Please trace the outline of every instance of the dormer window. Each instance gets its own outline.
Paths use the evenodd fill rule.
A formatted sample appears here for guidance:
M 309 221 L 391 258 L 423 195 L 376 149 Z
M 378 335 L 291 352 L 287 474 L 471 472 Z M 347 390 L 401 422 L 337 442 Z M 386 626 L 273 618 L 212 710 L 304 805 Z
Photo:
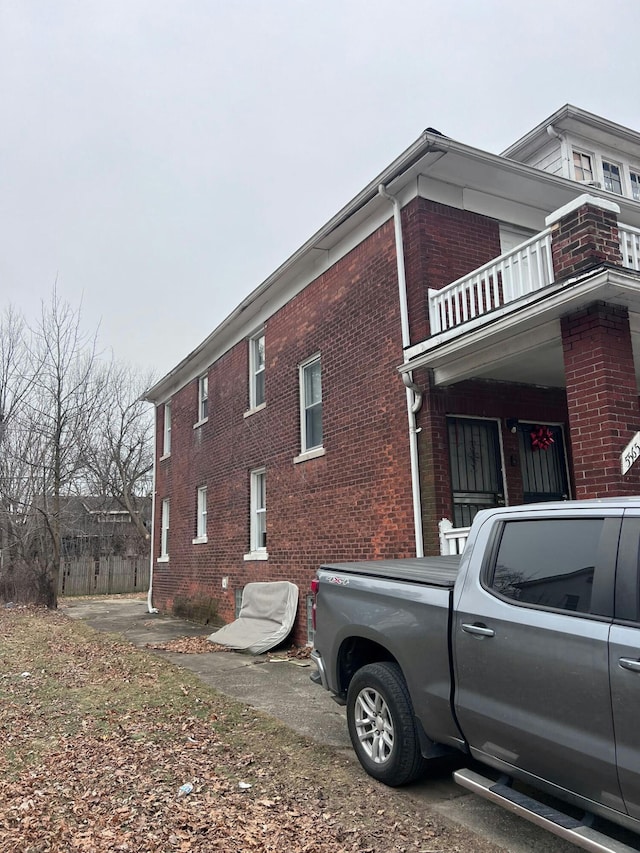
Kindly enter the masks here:
M 592 160 L 591 156 L 582 152 L 574 151 L 573 153 L 575 180 L 582 182 L 591 182 L 594 180 Z
M 603 160 L 602 162 L 604 183 L 604 189 L 618 194 L 622 196 L 622 186 L 620 168 L 618 165 Z

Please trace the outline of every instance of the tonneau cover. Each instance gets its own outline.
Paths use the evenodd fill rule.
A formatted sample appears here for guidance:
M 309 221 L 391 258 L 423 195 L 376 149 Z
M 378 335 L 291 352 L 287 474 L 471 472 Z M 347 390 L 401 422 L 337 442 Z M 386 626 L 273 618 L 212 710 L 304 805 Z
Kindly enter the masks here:
M 345 563 L 325 564 L 321 566 L 322 570 L 339 573 L 353 573 L 426 584 L 447 588 L 453 587 L 457 575 L 460 562 L 460 555 L 369 561 Z

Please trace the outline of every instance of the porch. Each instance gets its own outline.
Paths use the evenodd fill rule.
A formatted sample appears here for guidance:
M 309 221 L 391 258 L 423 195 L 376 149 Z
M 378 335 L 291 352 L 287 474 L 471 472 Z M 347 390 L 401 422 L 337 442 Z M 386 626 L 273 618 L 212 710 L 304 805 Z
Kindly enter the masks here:
M 441 289 L 428 291 L 430 336 L 405 350 L 406 362 L 399 370 L 428 385 L 427 415 L 421 422 L 422 446 L 442 469 L 429 500 L 440 522 L 425 518 L 426 525 L 437 532 L 440 554 L 462 553 L 474 513 L 485 506 L 636 493 L 640 488 L 640 465 L 621 475 L 620 454 L 640 426 L 638 379 L 640 372 L 640 226 L 617 222 L 618 206 L 610 201 L 585 195 L 546 218 L 547 228 L 508 252 Z M 550 445 L 541 452 L 533 437 L 541 429 Z M 419 368 L 429 368 L 428 380 L 422 378 Z M 426 537 L 434 547 L 433 533 Z

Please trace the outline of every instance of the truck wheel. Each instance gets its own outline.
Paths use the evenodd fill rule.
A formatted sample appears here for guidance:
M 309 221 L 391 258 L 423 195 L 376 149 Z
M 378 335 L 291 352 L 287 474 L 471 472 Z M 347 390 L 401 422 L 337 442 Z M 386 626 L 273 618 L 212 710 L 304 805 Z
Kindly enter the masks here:
M 390 662 L 368 664 L 356 672 L 349 686 L 347 697 L 347 719 L 351 742 L 361 764 L 368 774 L 387 785 L 395 787 L 412 781 L 422 774 L 426 767 L 426 761 L 421 754 L 412 704 L 406 683 L 398 665 Z

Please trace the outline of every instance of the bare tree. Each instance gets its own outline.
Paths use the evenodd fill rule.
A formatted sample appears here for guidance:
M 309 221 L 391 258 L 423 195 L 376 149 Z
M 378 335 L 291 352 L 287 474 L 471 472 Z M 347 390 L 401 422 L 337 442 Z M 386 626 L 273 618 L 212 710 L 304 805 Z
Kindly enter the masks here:
M 144 518 L 152 488 L 153 432 L 152 411 L 140 399 L 153 377 L 137 374 L 131 367 L 103 359 L 96 351 L 96 334 L 87 334 L 82 330 L 80 310 L 59 299 L 55 287 L 50 302 L 42 305 L 38 322 L 30 328 L 12 308 L 0 316 L 0 597 L 15 597 L 55 607 L 64 549 L 96 537 L 77 524 L 78 501 L 72 497 L 92 498 L 91 511 L 95 517 L 96 497 L 104 498 L 105 512 L 110 512 L 110 501 L 116 501 L 133 522 L 134 535 L 147 547 L 149 535 Z
M 31 482 L 35 484 L 34 506 L 40 522 L 35 528 L 44 530 L 50 547 L 40 550 L 39 598 L 42 603 L 50 607 L 56 607 L 61 558 L 61 496 L 70 493 L 81 475 L 90 451 L 90 440 L 97 422 L 103 417 L 106 407 L 105 387 L 103 373 L 99 370 L 96 352 L 96 336 L 82 333 L 80 312 L 59 299 L 55 288 L 50 305 L 43 304 L 38 324 L 31 332 L 28 350 L 30 392 L 25 401 L 22 418 L 23 431 L 30 439 L 27 461 L 31 472 Z
M 152 492 L 153 448 L 153 420 L 151 407 L 141 400 L 141 395 L 152 384 L 153 376 L 137 374 L 130 366 L 122 364 L 112 364 L 105 371 L 104 383 L 106 387 L 108 404 L 100 423 L 100 428 L 92 442 L 87 460 L 88 482 L 92 492 L 113 497 L 129 514 L 142 540 L 146 543 L 150 537 L 142 509 Z

